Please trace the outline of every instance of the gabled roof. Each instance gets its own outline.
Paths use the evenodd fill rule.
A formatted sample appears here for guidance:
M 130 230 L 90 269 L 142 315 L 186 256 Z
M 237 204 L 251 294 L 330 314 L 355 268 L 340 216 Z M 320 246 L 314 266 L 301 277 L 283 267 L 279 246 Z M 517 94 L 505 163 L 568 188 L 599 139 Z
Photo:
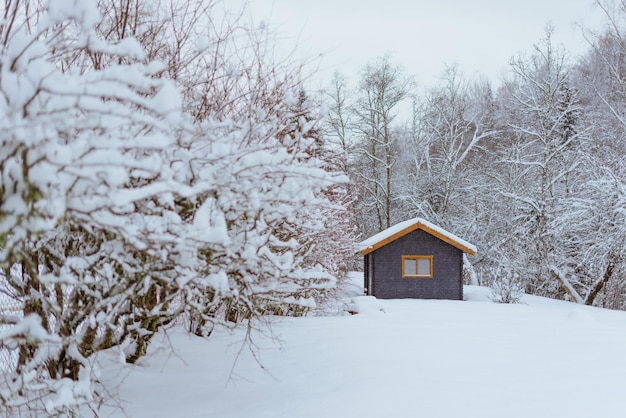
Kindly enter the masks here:
M 460 238 L 425 220 L 420 218 L 415 218 L 399 223 L 363 241 L 357 245 L 358 250 L 365 255 L 415 230 L 420 229 L 461 250 L 471 255 L 475 255 L 477 250 L 475 246 Z

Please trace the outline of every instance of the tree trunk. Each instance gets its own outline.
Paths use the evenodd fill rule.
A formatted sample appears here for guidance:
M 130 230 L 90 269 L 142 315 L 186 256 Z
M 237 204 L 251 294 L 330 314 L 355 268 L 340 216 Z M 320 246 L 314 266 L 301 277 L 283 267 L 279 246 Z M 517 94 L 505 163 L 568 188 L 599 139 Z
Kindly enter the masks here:
M 591 306 L 594 302 L 596 297 L 613 275 L 615 264 L 613 257 L 610 256 L 610 258 L 604 273 L 602 279 L 598 281 L 591 291 L 587 297 L 585 301 L 585 305 Z

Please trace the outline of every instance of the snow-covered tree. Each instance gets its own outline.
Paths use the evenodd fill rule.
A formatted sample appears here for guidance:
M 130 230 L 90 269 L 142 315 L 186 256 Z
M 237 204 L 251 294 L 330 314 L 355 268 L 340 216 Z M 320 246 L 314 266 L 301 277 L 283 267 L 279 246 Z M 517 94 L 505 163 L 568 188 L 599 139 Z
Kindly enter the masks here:
M 612 2 L 596 1 L 605 16 L 607 24 L 601 33 L 585 32 L 591 50 L 578 62 L 573 79 L 585 110 L 579 114 L 580 123 L 585 124 L 588 130 L 588 139 L 578 152 L 581 163 L 577 169 L 577 186 L 567 198 L 559 201 L 557 215 L 552 221 L 551 227 L 560 241 L 555 251 L 558 262 L 551 273 L 565 288 L 569 298 L 579 303 L 591 304 L 618 309 L 625 309 L 626 292 L 622 278 L 624 269 L 624 241 L 626 237 L 623 227 L 625 171 L 624 162 L 626 127 L 623 116 L 626 102 L 626 76 L 624 59 L 626 48 L 623 32 L 626 10 L 624 2 Z
M 445 70 L 442 85 L 429 89 L 421 105 L 415 109 L 414 122 L 409 141 L 405 144 L 403 153 L 405 170 L 399 181 L 403 184 L 402 198 L 408 210 L 416 216 L 423 216 L 447 228 L 452 228 L 455 221 L 464 222 L 470 220 L 463 216 L 468 214 L 468 202 L 479 192 L 480 178 L 485 168 L 482 158 L 482 145 L 495 135 L 495 130 L 490 126 L 486 107 L 481 106 L 474 96 L 477 91 L 476 86 L 464 79 L 455 66 Z M 459 221 L 462 216 L 465 221 Z
M 624 250 L 626 243 L 625 213 L 626 191 L 623 180 L 623 168 L 618 170 L 589 161 L 588 167 L 598 167 L 594 171 L 588 170 L 589 178 L 581 185 L 579 193 L 560 202 L 558 215 L 550 225 L 559 238 L 559 246 L 555 251 L 560 264 L 552 266 L 551 274 L 561 283 L 573 301 L 590 305 L 596 304 L 616 309 L 624 309 L 626 305 L 624 299 L 626 288 L 621 278 L 626 267 L 626 254 Z
M 500 194 L 515 203 L 513 228 L 510 232 L 512 248 L 520 253 L 513 258 L 519 263 L 516 269 L 527 282 L 527 290 L 538 294 L 554 296 L 563 291 L 559 283 L 551 278 L 550 270 L 554 262 L 554 249 L 557 244 L 549 226 L 555 215 L 555 208 L 558 201 L 568 196 L 571 190 L 575 169 L 579 162 L 577 150 L 584 133 L 577 125 L 576 120 L 582 108 L 571 84 L 571 67 L 568 63 L 564 51 L 554 46 L 551 37 L 553 29 L 547 28 L 545 37 L 529 57 L 521 56 L 512 61 L 514 81 L 506 88 L 509 132 L 507 139 L 501 142 L 501 169 L 509 174 L 498 178 Z

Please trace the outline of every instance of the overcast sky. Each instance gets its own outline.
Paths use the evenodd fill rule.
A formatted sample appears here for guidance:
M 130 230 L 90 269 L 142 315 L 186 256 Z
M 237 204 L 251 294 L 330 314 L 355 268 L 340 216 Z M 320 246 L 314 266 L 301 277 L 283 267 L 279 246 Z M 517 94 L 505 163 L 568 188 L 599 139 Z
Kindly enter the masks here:
M 422 85 L 432 84 L 447 64 L 457 64 L 466 75 L 485 74 L 495 82 L 501 79 L 511 57 L 519 52 L 528 51 L 543 37 L 546 25 L 550 22 L 555 30 L 553 38 L 575 57 L 587 49 L 576 23 L 598 29 L 602 20 L 593 0 L 248 0 L 255 20 L 267 23 L 284 45 L 292 45 L 297 42 L 299 53 L 310 55 L 322 54 L 323 77 L 328 79 L 335 69 L 348 76 L 353 83 L 358 76 L 359 70 L 369 61 L 388 52 L 392 54 L 392 61 L 400 65 Z

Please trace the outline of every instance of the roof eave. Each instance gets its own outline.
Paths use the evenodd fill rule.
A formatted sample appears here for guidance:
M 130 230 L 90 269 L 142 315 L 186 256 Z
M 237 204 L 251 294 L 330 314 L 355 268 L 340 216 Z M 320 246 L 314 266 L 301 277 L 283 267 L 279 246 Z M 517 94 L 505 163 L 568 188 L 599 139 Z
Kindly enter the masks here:
M 460 250 L 470 255 L 474 256 L 477 252 L 472 248 L 468 247 L 449 237 L 440 233 L 437 231 L 419 222 L 418 222 L 372 245 L 365 248 L 360 251 L 362 255 L 366 255 L 411 232 L 417 229 L 420 229 L 434 236 Z

